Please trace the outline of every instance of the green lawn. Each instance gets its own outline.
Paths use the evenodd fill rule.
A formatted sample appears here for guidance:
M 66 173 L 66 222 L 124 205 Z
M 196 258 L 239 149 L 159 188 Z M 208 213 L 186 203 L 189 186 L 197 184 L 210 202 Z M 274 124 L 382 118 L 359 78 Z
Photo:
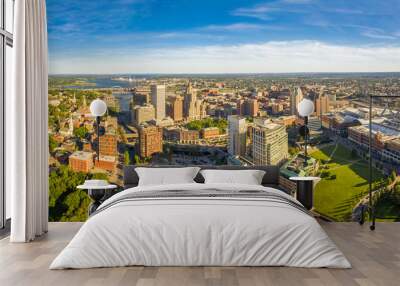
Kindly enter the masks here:
M 325 147 L 311 153 L 311 156 L 316 159 L 328 161 L 328 163 L 320 165 L 328 167 L 325 171 L 329 173 L 328 177 L 322 179 L 316 186 L 314 199 L 315 201 L 314 205 L 316 211 L 338 221 L 348 221 L 351 217 L 351 211 L 360 198 L 368 193 L 368 162 L 358 157 L 352 156 L 351 151 L 341 145 L 334 145 Z M 374 179 L 376 180 L 383 176 L 376 170 L 374 170 Z M 330 178 L 336 176 L 335 179 Z
M 394 200 L 389 197 L 384 197 L 386 198 L 382 199 L 377 203 L 376 208 L 376 216 L 378 221 L 400 221 L 400 206 L 394 202 Z

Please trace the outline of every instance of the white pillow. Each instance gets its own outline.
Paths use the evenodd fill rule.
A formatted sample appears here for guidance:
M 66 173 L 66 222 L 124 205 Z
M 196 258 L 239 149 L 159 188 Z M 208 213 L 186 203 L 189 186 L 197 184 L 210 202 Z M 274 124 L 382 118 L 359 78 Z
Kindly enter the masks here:
M 263 177 L 265 176 L 265 171 L 259 170 L 216 170 L 210 169 L 208 170 L 203 170 L 199 173 L 201 173 L 205 180 L 205 184 L 216 183 L 227 183 L 255 185 L 261 185 Z
M 172 168 L 164 168 L 138 167 L 134 169 L 138 175 L 139 179 L 138 185 L 140 186 L 157 185 L 176 184 L 195 183 L 194 179 L 201 168 L 197 167 Z

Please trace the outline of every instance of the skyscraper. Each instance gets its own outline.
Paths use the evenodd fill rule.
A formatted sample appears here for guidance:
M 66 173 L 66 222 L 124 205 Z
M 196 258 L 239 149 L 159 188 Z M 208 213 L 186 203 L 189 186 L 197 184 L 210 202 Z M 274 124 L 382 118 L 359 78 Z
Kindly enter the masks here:
M 238 99 L 236 103 L 237 105 L 237 115 L 241 115 L 239 116 L 245 115 L 244 104 L 244 100 L 242 99 Z
M 324 114 L 329 112 L 330 110 L 330 104 L 329 97 L 325 95 L 320 94 L 318 98 L 315 101 L 316 116 L 320 117 Z
M 288 158 L 288 135 L 285 126 L 280 124 L 272 123 L 268 120 L 264 118 L 256 118 L 254 121 L 254 125 L 252 128 L 252 147 L 253 161 L 255 165 L 280 165 L 284 160 Z
M 182 121 L 183 119 L 183 98 L 180 96 L 176 96 L 171 99 L 170 99 L 168 107 L 168 114 L 175 122 L 178 121 Z
M 228 116 L 228 137 L 229 135 L 228 150 L 229 154 L 236 156 L 244 156 L 246 152 L 246 139 L 247 127 L 246 120 L 236 115 Z
M 259 105 L 257 100 L 258 99 L 248 98 L 243 101 L 239 101 L 237 107 L 237 108 L 240 113 L 237 114 L 239 114 L 252 117 L 256 117 L 258 115 L 259 109 Z
M 166 113 L 165 112 L 165 107 L 166 89 L 165 85 L 151 85 L 151 96 L 152 104 L 154 105 L 155 109 L 155 118 L 157 122 L 160 121 L 165 118 Z
M 297 88 L 291 91 L 290 98 L 290 105 L 291 115 L 296 115 L 298 114 L 297 107 L 304 97 L 302 90 L 300 87 L 297 87 Z
M 196 105 L 197 97 L 195 89 L 194 91 L 191 84 L 190 81 L 187 87 L 186 92 L 184 96 L 184 116 L 190 120 L 192 119 L 196 119 Z

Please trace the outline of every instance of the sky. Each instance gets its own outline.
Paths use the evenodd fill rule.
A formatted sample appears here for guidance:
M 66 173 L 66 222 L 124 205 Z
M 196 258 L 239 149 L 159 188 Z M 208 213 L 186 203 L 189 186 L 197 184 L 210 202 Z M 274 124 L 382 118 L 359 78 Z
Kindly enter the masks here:
M 400 0 L 282 0 L 264 1 L 240 0 L 47 0 L 50 73 L 57 74 L 200 73 L 282 73 L 305 72 L 400 72 Z

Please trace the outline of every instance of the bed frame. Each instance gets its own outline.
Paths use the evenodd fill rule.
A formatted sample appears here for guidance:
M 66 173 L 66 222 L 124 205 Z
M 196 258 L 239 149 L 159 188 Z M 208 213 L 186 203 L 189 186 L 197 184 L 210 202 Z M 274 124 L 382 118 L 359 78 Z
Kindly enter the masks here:
M 262 183 L 263 186 L 272 187 L 287 192 L 279 184 L 279 166 L 234 166 L 222 165 L 220 166 L 195 166 L 201 168 L 202 170 L 206 169 L 229 170 L 262 170 L 266 172 L 263 178 Z M 123 178 L 124 185 L 124 189 L 135 187 L 138 186 L 139 178 L 135 170 L 136 167 L 166 168 L 171 168 L 192 167 L 187 165 L 154 165 L 150 166 L 130 165 L 125 165 L 124 168 L 124 180 Z M 204 179 L 200 173 L 193 179 L 198 183 L 204 183 Z

